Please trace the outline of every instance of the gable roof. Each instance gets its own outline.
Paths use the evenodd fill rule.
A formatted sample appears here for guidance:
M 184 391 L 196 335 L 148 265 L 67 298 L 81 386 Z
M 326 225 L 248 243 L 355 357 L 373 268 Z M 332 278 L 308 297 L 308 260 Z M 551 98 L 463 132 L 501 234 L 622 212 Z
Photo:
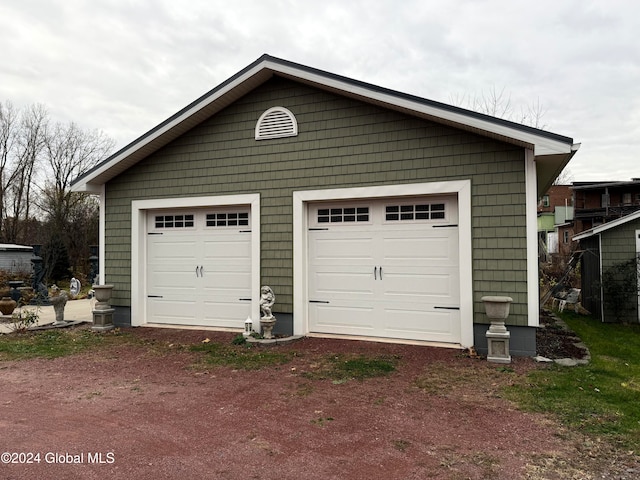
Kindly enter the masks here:
M 621 217 L 617 219 L 600 225 L 584 231 L 577 235 L 573 237 L 574 241 L 588 238 L 627 223 L 636 219 L 640 218 L 640 210 L 639 210 L 631 214 Z
M 542 195 L 580 147 L 571 138 L 457 107 L 388 89 L 277 58 L 265 54 L 255 61 L 163 122 L 74 180 L 71 187 L 73 191 L 98 193 L 101 186 L 127 169 L 276 75 L 317 88 L 418 117 L 423 118 L 519 146 L 533 149 L 538 173 L 538 192 Z

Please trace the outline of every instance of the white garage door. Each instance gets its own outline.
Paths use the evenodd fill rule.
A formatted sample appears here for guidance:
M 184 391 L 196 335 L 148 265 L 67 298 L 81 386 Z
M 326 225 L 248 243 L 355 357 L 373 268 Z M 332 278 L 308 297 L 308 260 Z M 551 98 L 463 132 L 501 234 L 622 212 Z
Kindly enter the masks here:
M 167 211 L 152 211 L 147 213 L 147 322 L 156 323 L 221 327 L 228 328 L 243 328 L 245 320 L 250 313 L 251 301 L 251 234 L 248 208 Z
M 414 198 L 410 200 L 385 199 L 368 202 L 356 201 L 337 204 L 318 203 L 309 205 L 309 327 L 311 332 L 459 343 L 461 338 L 460 308 L 460 293 L 457 201 L 455 196 Z

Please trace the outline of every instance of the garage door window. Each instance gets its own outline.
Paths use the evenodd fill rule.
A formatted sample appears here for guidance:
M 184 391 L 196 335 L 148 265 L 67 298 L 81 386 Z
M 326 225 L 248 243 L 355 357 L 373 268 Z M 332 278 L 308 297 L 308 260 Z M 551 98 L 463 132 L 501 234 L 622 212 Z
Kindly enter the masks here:
M 155 228 L 161 229 L 166 228 L 189 228 L 194 227 L 194 214 L 183 214 L 179 215 L 155 215 Z
M 335 208 L 319 209 L 317 219 L 318 223 L 338 223 L 361 222 L 369 222 L 369 207 L 345 207 L 343 208 Z
M 422 203 L 421 204 L 401 205 L 386 205 L 385 216 L 386 221 L 405 221 L 445 219 L 445 203 L 428 204 Z
M 206 227 L 224 227 L 247 226 L 249 225 L 249 212 L 227 212 L 225 213 L 212 213 L 206 215 Z

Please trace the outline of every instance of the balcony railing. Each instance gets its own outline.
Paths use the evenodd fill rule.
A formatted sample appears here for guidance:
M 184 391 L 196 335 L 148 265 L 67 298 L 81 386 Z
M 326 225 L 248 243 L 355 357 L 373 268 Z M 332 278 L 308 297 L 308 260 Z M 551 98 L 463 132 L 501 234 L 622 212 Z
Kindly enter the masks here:
M 574 214 L 576 219 L 582 219 L 598 217 L 607 218 L 619 218 L 630 214 L 640 210 L 640 205 L 625 205 L 621 206 L 613 206 L 588 209 L 583 209 L 575 208 Z

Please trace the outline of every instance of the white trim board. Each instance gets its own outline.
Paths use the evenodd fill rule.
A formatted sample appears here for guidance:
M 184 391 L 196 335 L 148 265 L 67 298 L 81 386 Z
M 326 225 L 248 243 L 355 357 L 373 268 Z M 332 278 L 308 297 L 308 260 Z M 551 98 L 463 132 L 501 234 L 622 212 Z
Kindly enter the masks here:
M 525 208 L 526 224 L 527 266 L 527 296 L 528 308 L 527 310 L 528 326 L 536 327 L 539 326 L 539 276 L 537 222 L 537 206 L 538 202 L 537 191 L 537 181 L 535 159 L 534 152 L 529 149 L 525 149 L 525 186 L 526 204 Z
M 192 197 L 168 198 L 132 201 L 131 214 L 131 326 L 145 325 L 147 317 L 146 312 L 146 288 L 147 282 L 145 265 L 147 242 L 145 241 L 147 228 L 146 215 L 148 210 L 165 209 L 211 207 L 238 205 L 249 205 L 251 210 L 250 218 L 252 235 L 251 252 L 251 289 L 252 293 L 251 310 L 251 315 L 253 319 L 259 318 L 260 265 L 260 194 L 243 194 L 236 195 Z
M 307 203 L 317 201 L 398 197 L 444 194 L 456 194 L 458 199 L 460 286 L 461 346 L 470 346 L 474 344 L 473 333 L 473 295 L 472 262 L 471 211 L 471 180 L 456 181 L 382 186 L 300 191 L 293 192 L 293 273 L 294 277 L 293 300 L 294 319 L 293 330 L 294 335 L 303 335 L 309 332 L 308 315 L 308 272 L 307 268 L 308 254 L 307 250 L 308 240 L 308 233 Z

